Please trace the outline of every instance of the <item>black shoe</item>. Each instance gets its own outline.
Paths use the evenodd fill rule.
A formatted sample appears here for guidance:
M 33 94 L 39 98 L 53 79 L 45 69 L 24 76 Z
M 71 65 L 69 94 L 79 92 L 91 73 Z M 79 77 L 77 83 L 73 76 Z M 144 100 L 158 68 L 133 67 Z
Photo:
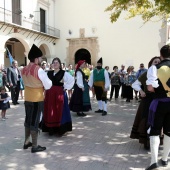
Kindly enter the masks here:
M 21 104 L 17 102 L 16 102 L 16 104 Z
M 52 128 L 50 128 L 49 131 L 49 136 L 53 136 L 54 134 L 54 132 Z
M 86 114 L 82 112 L 83 113 L 81 113 L 84 118 L 86 116 Z
M 30 141 L 28 144 L 24 144 L 23 147 L 23 149 L 29 149 L 27 148 L 32 146 L 32 143 Z
M 105 111 L 103 111 L 102 116 L 108 115 L 107 114 L 107 112 Z
M 150 146 L 149 143 L 145 143 L 144 146 L 145 151 L 146 150 L 150 150 Z
M 126 102 L 130 102 L 130 99 L 127 99 Z
M 158 168 L 158 164 L 156 163 L 153 164 L 144 170 L 152 170 L 156 168 Z
M 77 116 L 81 116 L 83 115 L 79 112 L 77 112 Z
M 95 111 L 95 113 L 103 113 L 103 110 L 102 110 L 98 109 L 100 110 Z
M 39 145 L 35 148 L 33 146 L 31 150 L 32 153 L 39 152 L 46 150 L 46 147 L 43 147 Z
M 17 105 L 15 104 L 17 103 L 13 102 L 12 101 L 13 105 Z
M 161 162 L 162 166 L 166 167 L 168 165 L 168 161 L 163 161 L 161 158 Z
M 138 97 L 136 95 L 135 99 L 138 100 Z

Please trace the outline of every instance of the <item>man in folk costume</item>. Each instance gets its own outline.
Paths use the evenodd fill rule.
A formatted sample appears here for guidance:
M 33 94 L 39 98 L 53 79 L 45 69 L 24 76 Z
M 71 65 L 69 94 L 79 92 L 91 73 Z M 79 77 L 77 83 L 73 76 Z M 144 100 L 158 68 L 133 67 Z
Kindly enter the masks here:
M 43 151 L 47 148 L 39 145 L 37 145 L 38 131 L 40 119 L 42 118 L 42 114 L 44 106 L 44 89 L 47 89 L 46 90 L 51 88 L 52 84 L 51 80 L 47 77 L 47 75 L 39 65 L 40 65 L 42 59 L 42 55 L 43 55 L 41 51 L 34 43 L 30 50 L 28 56 L 28 58 L 30 61 L 29 65 L 23 68 L 22 73 L 22 77 L 24 82 L 25 88 L 25 111 L 26 113 L 24 127 L 25 125 L 25 140 L 24 144 L 23 149 L 27 149 L 32 146 L 31 153 Z M 30 134 L 32 138 L 32 144 L 30 141 Z
M 170 102 L 170 45 L 166 45 L 161 48 L 160 52 L 161 58 L 162 61 L 158 64 L 150 67 L 147 73 L 147 79 L 146 83 L 148 86 L 148 90 L 155 93 L 155 98 L 152 102 L 149 109 L 148 125 L 149 125 L 148 133 L 150 137 L 151 158 L 151 162 L 149 167 L 145 169 L 147 170 L 151 170 L 157 168 L 158 168 L 158 150 L 160 141 L 159 136 L 161 134 L 161 130 L 163 129 L 164 137 L 163 148 L 163 152 L 162 157 L 160 161 L 163 167 L 168 165 L 168 156 L 170 152 L 170 106 L 169 108 Z
M 96 98 L 98 102 L 98 105 L 99 109 L 94 113 L 102 113 L 102 117 L 103 116 L 107 115 L 107 92 L 109 88 L 110 84 L 109 75 L 106 69 L 102 68 L 102 58 L 100 58 L 97 63 L 97 66 L 93 71 L 90 76 L 89 82 L 88 84 L 90 87 L 91 89 L 94 85 L 94 89 L 96 94 Z

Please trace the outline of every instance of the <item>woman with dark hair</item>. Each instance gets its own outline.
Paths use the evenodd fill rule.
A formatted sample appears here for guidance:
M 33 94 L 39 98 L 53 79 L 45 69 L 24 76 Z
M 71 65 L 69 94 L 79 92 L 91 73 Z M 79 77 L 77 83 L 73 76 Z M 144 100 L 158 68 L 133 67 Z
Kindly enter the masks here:
M 132 84 L 132 88 L 140 92 L 142 100 L 141 101 L 138 108 L 134 122 L 130 136 L 130 138 L 135 139 L 139 139 L 139 143 L 140 143 L 144 144 L 144 148 L 147 149 L 149 149 L 149 141 L 147 137 L 147 121 L 148 117 L 149 109 L 150 104 L 153 99 L 153 96 L 154 94 L 148 91 L 147 88 L 146 82 L 147 78 L 147 72 L 145 72 Z M 154 57 L 149 61 L 148 66 L 148 68 L 153 65 L 160 63 L 160 57 Z M 143 86 L 143 90 L 142 88 Z
M 83 112 L 89 112 L 87 111 L 91 110 L 90 98 L 89 94 L 88 79 L 86 75 L 85 77 L 85 73 L 82 70 L 85 66 L 86 63 L 85 60 L 80 60 L 77 64 L 75 73 L 75 77 L 76 79 L 74 89 L 69 105 L 71 111 L 76 112 L 77 112 L 77 116 L 85 116 L 87 115 Z
M 127 70 L 127 74 L 125 75 L 124 80 L 126 86 L 125 87 L 125 97 L 127 98 L 126 101 L 127 102 L 131 102 L 129 101 L 133 99 L 133 89 L 131 85 L 132 85 L 132 84 L 136 79 L 136 72 L 133 71 L 134 67 L 133 66 L 129 66 Z
M 120 83 L 120 75 L 118 71 L 118 66 L 114 66 L 113 68 L 113 72 L 112 72 L 110 77 L 111 81 L 111 89 L 110 96 L 110 100 L 111 102 L 113 95 L 115 89 L 115 99 L 117 99 L 119 95 Z
M 54 58 L 52 62 L 54 70 L 48 70 L 47 74 L 49 78 L 52 82 L 52 87 L 48 90 L 46 91 L 44 105 L 44 119 L 42 129 L 43 132 L 49 132 L 49 135 L 54 135 L 52 134 L 57 133 L 61 136 L 68 131 L 72 131 L 72 123 L 69 106 L 68 105 L 68 100 L 66 90 L 70 90 L 73 87 L 74 83 L 74 77 L 72 76 L 67 72 L 61 69 L 61 62 L 59 58 Z

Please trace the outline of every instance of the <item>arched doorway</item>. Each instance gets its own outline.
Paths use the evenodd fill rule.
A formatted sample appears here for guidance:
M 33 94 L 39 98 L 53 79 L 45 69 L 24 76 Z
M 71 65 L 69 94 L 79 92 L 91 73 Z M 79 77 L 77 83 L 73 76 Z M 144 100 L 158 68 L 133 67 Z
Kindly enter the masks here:
M 83 49 L 79 49 L 75 54 L 75 64 L 80 60 L 87 60 L 85 61 L 89 64 L 91 64 L 91 55 L 89 51 L 85 49 L 81 48 Z
M 25 48 L 21 41 L 19 39 L 12 37 L 14 38 L 9 38 L 5 43 L 5 49 L 8 48 L 8 49 L 11 54 L 13 58 L 14 59 L 18 61 L 18 65 L 20 66 L 27 65 L 27 59 L 25 55 Z M 4 59 L 4 64 L 7 68 L 8 67 L 10 66 L 10 62 L 8 57 L 6 53 L 5 52 Z

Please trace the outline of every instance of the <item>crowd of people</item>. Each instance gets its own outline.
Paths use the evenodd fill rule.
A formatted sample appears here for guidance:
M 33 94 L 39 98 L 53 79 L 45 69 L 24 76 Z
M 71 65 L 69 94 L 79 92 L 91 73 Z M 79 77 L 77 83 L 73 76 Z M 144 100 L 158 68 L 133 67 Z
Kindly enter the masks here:
M 170 46 L 168 45 L 163 46 L 160 51 L 160 56 L 152 58 L 148 64 L 148 68 L 147 70 L 142 62 L 138 71 L 134 71 L 134 66 L 129 66 L 125 71 L 125 65 L 122 64 L 120 70 L 117 66 L 113 66 L 113 71 L 109 73 L 109 67 L 107 66 L 103 69 L 103 59 L 101 58 L 96 62 L 96 67 L 85 62 L 85 60 L 81 60 L 77 62 L 74 69 L 70 63 L 66 69 L 65 63 L 61 63 L 59 58 L 54 58 L 51 64 L 47 63 L 46 61 L 42 61 L 42 52 L 37 46 L 33 44 L 28 55 L 30 62 L 26 67 L 18 67 L 18 62 L 13 60 L 12 65 L 6 70 L 0 69 L 0 105 L 2 120 L 4 121 L 7 119 L 6 114 L 6 110 L 10 108 L 9 100 L 12 100 L 13 105 L 18 105 L 19 92 L 21 94 L 21 98 L 25 100 L 25 120 L 24 124 L 25 128 L 25 141 L 22 149 L 28 149 L 28 147 L 32 147 L 31 152 L 33 153 L 46 150 L 46 147 L 43 147 L 37 144 L 38 133 L 39 127 L 43 132 L 47 132 L 51 135 L 58 134 L 56 135 L 61 136 L 67 132 L 72 131 L 72 121 L 70 111 L 76 112 L 77 116 L 83 117 L 92 109 L 91 104 L 90 91 L 91 89 L 94 99 L 95 95 L 98 105 L 98 109 L 94 113 L 99 113 L 103 116 L 107 116 L 107 101 L 112 102 L 113 94 L 116 101 L 119 96 L 126 99 L 126 102 L 130 102 L 134 98 L 139 101 L 139 105 L 130 136 L 133 139 L 138 139 L 140 143 L 144 144 L 145 149 L 151 149 L 151 163 L 146 170 L 151 170 L 158 167 L 158 149 L 160 144 L 163 144 L 164 149 L 161 161 L 163 166 L 168 166 L 168 157 L 170 150 L 170 111 L 169 107 L 170 101 Z M 7 88 L 11 93 L 11 98 L 6 92 Z M 110 90 L 109 98 L 107 97 Z M 30 139 L 30 135 L 32 139 L 32 143 Z

